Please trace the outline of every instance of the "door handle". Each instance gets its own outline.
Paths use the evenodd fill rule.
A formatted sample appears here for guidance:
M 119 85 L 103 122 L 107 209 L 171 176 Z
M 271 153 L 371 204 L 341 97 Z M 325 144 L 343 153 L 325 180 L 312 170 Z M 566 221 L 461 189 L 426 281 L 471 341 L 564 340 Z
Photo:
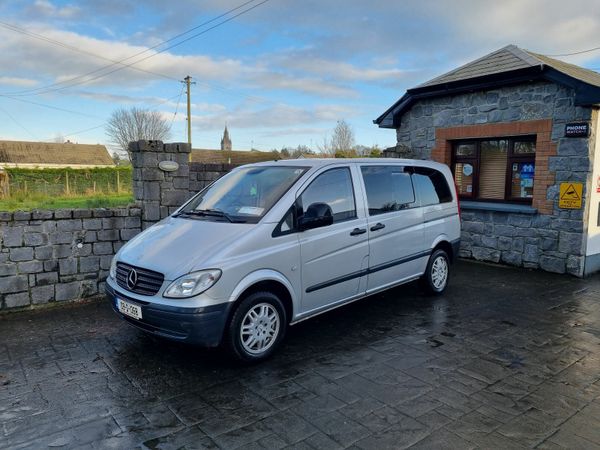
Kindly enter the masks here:
M 376 231 L 385 228 L 385 225 L 381 223 L 377 223 L 377 224 L 371 227 L 370 230 L 371 232 Z
M 363 234 L 367 232 L 367 230 L 366 229 L 356 228 L 355 229 L 351 231 L 350 235 L 353 236 Z

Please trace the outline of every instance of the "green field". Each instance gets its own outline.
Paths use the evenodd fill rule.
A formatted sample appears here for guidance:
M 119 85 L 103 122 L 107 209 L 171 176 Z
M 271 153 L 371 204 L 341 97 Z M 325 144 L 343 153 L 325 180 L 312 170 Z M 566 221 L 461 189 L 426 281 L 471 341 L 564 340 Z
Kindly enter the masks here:
M 38 169 L 6 168 L 5 170 L 8 175 L 8 197 L 14 197 L 24 194 L 40 194 L 48 196 L 93 195 L 131 192 L 132 178 L 132 167 L 111 167 L 107 168 L 73 169 L 69 168 L 55 169 Z
M 35 169 L 7 168 L 8 179 L 0 179 L 4 183 L 0 187 L 0 211 L 28 210 L 37 209 L 83 208 L 123 206 L 133 202 L 132 189 L 132 167 L 115 167 L 113 168 L 74 169 Z
M 50 209 L 93 208 L 110 207 L 125 206 L 133 202 L 133 196 L 129 193 L 123 194 L 102 194 L 94 196 L 82 196 L 52 197 L 40 195 L 23 196 L 15 198 L 4 199 L 0 199 L 0 211 L 30 210 L 37 209 Z

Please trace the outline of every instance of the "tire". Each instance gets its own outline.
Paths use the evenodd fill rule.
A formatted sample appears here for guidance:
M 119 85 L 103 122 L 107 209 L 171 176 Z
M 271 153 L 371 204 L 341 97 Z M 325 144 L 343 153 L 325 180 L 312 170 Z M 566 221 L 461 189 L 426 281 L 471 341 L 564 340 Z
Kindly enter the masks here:
M 287 319 L 284 306 L 280 299 L 273 293 L 264 291 L 251 294 L 241 301 L 235 310 L 228 325 L 225 343 L 231 355 L 239 361 L 246 363 L 255 363 L 265 360 L 273 354 L 284 338 L 287 327 Z
M 425 274 L 422 276 L 421 281 L 422 286 L 425 292 L 430 295 L 438 295 L 442 294 L 448 285 L 450 262 L 448 255 L 443 249 L 436 249 L 430 257 L 427 266 Z

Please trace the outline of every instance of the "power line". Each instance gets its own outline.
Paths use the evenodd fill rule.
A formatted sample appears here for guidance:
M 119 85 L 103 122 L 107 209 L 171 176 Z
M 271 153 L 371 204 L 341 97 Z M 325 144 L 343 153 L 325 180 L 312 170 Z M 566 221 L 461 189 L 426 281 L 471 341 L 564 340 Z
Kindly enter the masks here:
M 108 61 L 114 64 L 121 64 L 121 62 L 74 46 L 65 43 L 40 34 L 32 32 L 14 25 L 1 21 L 0 22 L 0 27 L 2 27 L 21 34 L 59 46 L 72 51 L 91 56 Z M 132 69 L 154 75 L 171 80 L 178 81 L 176 78 L 160 73 L 136 67 L 131 67 Z M 18 93 L 6 94 L 9 95 L 25 95 L 27 94 L 22 94 Z M 52 84 L 45 87 L 53 86 Z M 43 89 L 43 87 L 35 89 Z M 60 82 L 65 83 L 66 81 Z
M 99 125 L 88 128 L 70 133 L 62 135 L 65 137 L 73 136 L 97 129 L 105 127 L 105 124 L 100 124 L 102 125 Z M 181 93 L 171 97 L 170 97 L 159 102 L 155 105 L 158 106 L 167 103 L 172 100 L 178 97 L 181 98 Z M 147 103 L 149 102 L 144 102 Z
M 15 124 L 21 128 L 30 135 L 36 140 L 39 138 L 35 135 L 28 129 L 18 121 L 6 110 L 2 107 L 0 105 L 0 111 L 4 112 L 4 114 L 10 118 Z
M 91 118 L 101 119 L 100 117 L 72 110 L 45 104 L 33 101 L 0 94 L 0 97 L 12 100 L 35 105 L 46 108 L 60 111 Z
M 553 57 L 557 57 L 572 56 L 591 52 L 595 51 L 600 50 L 600 47 L 595 47 L 590 49 L 560 54 L 553 54 L 547 55 L 545 56 Z
M 178 79 L 161 73 L 140 68 L 133 66 L 142 60 L 126 65 L 124 61 L 135 57 L 166 43 L 170 42 L 222 17 L 255 1 L 256 0 L 250 0 L 224 13 L 185 32 L 175 36 L 156 45 L 120 61 L 117 61 L 76 47 L 40 34 L 29 31 L 12 24 L 0 21 L 0 26 L 8 29 L 76 52 L 85 54 L 109 61 L 113 63 L 86 74 L 53 84 L 38 88 L 2 94 L 0 96 L 18 97 L 32 95 L 40 95 L 57 90 L 65 89 L 70 86 L 65 86 L 59 89 L 45 90 L 47 89 L 91 74 L 116 65 L 121 65 L 125 68 L 131 68 L 135 70 L 159 76 L 170 80 L 179 81 Z M 243 95 L 235 94 L 230 89 L 202 81 L 197 81 L 200 84 L 238 98 L 242 97 L 250 102 L 261 103 L 280 104 L 271 100 L 250 95 Z M 229 19 L 230 20 L 264 3 L 269 0 L 266 0 L 248 9 Z M 186 40 L 194 39 L 194 35 Z M 214 27 L 221 25 L 226 22 L 222 22 Z M 175 45 L 180 45 L 183 41 Z M 168 47 L 165 51 L 173 47 Z M 85 80 L 88 82 L 93 80 Z M 108 73 L 101 76 L 108 75 Z
M 150 55 L 127 64 L 125 62 L 175 40 L 195 30 L 222 18 L 243 7 L 255 1 L 256 0 L 250 0 L 240 5 L 187 31 L 155 45 L 119 61 L 67 80 L 51 84 L 43 87 L 4 94 L 5 95 L 23 95 L 27 94 L 36 95 L 63 90 L 77 85 L 91 82 L 144 61 L 173 48 L 198 37 L 256 8 L 270 0 L 264 0 L 206 29 L 187 38 L 161 49 Z M 100 72 L 115 66 L 116 65 L 122 66 L 91 78 L 85 78 L 91 75 Z M 65 86 L 56 87 L 63 84 Z M 81 81 L 73 82 L 77 80 Z
M 172 118 L 171 122 L 170 127 L 172 127 L 176 116 L 178 111 L 179 106 L 185 87 L 185 85 L 182 85 L 181 91 L 176 105 L 175 111 Z
M 85 54 L 118 64 L 122 64 L 121 62 L 84 50 L 78 48 L 57 40 L 50 38 L 46 36 L 31 32 L 11 24 L 0 21 L 0 26 L 25 35 L 51 43 L 72 51 Z M 198 81 L 197 83 L 205 86 L 225 93 L 229 95 L 234 95 L 238 98 L 241 96 L 237 94 L 233 94 L 231 90 L 220 86 L 202 81 Z M 167 79 L 175 81 L 179 81 L 179 79 L 154 71 L 148 70 L 133 66 L 129 68 L 142 72 L 154 75 Z M 252 102 L 262 103 L 266 102 L 275 103 L 267 99 L 262 99 L 258 97 L 246 95 L 242 97 Z M 32 95 L 38 95 L 35 93 L 27 94 L 9 93 L 0 95 L 12 96 L 16 97 Z M 27 91 L 18 91 L 22 93 Z M 44 88 L 36 88 L 40 90 Z

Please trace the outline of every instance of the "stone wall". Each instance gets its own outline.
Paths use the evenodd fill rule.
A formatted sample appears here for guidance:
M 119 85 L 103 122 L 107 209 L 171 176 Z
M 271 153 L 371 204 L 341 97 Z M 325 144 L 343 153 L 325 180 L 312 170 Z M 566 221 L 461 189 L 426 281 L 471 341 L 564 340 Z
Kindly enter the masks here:
M 142 208 L 142 227 L 145 229 L 171 214 L 197 192 L 233 169 L 237 165 L 229 164 L 206 164 L 189 162 L 190 146 L 185 143 L 172 143 L 166 144 L 160 141 L 139 141 L 131 143 L 129 148 L 131 152 L 133 169 L 133 187 L 135 200 Z M 160 161 L 175 161 L 178 166 L 177 170 L 170 172 L 159 169 Z
M 437 160 L 450 165 L 451 139 L 491 137 L 525 134 L 538 135 L 533 206 L 535 210 L 533 214 L 507 213 L 464 208 L 461 256 L 531 268 L 537 268 L 560 273 L 566 272 L 579 276 L 583 276 L 585 229 L 584 225 L 588 204 L 577 210 L 562 210 L 557 206 L 560 182 L 584 182 L 584 200 L 591 181 L 590 147 L 594 138 L 564 138 L 564 127 L 567 122 L 579 121 L 592 122 L 592 108 L 574 106 L 574 91 L 549 82 L 536 82 L 526 84 L 439 98 L 419 100 L 403 115 L 397 133 L 397 156 Z M 541 124 L 534 133 L 527 124 Z
M 440 128 L 455 127 L 469 125 L 552 119 L 553 123 L 551 138 L 554 141 L 560 140 L 564 133 L 564 125 L 568 122 L 579 120 L 586 121 L 591 119 L 591 108 L 574 106 L 574 92 L 570 89 L 547 82 L 531 83 L 452 96 L 420 100 L 403 114 L 400 126 L 397 130 L 397 144 L 406 151 L 406 156 L 421 159 L 429 159 L 436 142 L 435 129 Z M 587 158 L 587 147 L 584 145 L 575 152 L 578 156 Z
M 25 307 L 54 302 L 72 301 L 102 293 L 104 281 L 107 277 L 112 258 L 122 245 L 141 231 L 171 214 L 195 193 L 233 169 L 236 165 L 189 163 L 189 145 L 179 143 L 165 144 L 160 141 L 138 141 L 130 144 L 133 168 L 133 187 L 136 206 L 125 208 L 99 209 L 48 210 L 27 212 L 0 212 L 0 310 Z M 170 172 L 159 169 L 160 161 L 173 161 L 178 163 L 177 170 Z
M 123 244 L 141 231 L 141 209 L 137 207 L 102 209 L 46 210 L 27 212 L 0 212 L 0 310 L 54 302 L 70 301 L 92 296 L 102 292 L 104 281 L 108 275 L 111 259 Z
M 231 164 L 213 164 L 191 163 L 189 168 L 190 178 L 189 191 L 190 189 L 190 196 L 196 193 L 230 171 L 238 165 Z
M 187 143 L 175 143 L 165 144 L 161 141 L 139 141 L 130 143 L 129 147 L 133 168 L 133 189 L 135 201 L 142 206 L 142 228 L 146 228 L 171 214 L 189 198 L 190 186 L 189 158 L 190 148 Z M 177 170 L 169 172 L 160 169 L 158 164 L 162 161 L 172 161 L 178 164 Z

